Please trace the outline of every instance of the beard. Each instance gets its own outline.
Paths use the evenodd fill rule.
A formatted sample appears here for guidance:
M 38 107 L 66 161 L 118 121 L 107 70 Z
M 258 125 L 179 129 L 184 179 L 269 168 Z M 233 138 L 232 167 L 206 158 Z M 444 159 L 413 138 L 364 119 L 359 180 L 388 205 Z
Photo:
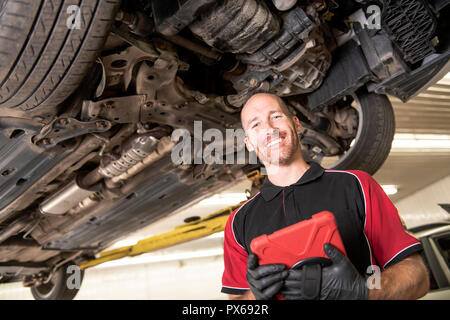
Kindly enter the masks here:
M 267 147 L 267 143 L 260 143 L 261 147 L 256 148 L 256 153 L 258 157 L 265 166 L 271 165 L 272 166 L 284 166 L 288 165 L 293 162 L 296 156 L 300 149 L 299 139 L 295 132 L 280 132 L 278 137 L 282 139 L 280 143 L 272 147 Z M 277 140 L 278 136 L 272 137 L 271 141 Z

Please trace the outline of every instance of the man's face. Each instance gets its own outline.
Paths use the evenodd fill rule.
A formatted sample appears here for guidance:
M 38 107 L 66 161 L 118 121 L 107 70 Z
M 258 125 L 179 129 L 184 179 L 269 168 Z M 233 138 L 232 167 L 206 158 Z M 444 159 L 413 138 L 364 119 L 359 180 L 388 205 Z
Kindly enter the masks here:
M 283 166 L 289 164 L 294 158 L 300 149 L 299 141 L 297 133 L 301 128 L 299 121 L 296 117 L 290 117 L 285 106 L 282 106 L 279 100 L 274 96 L 266 94 L 256 94 L 248 100 L 241 113 L 241 118 L 243 127 L 246 133 L 245 143 L 249 151 L 255 151 L 259 159 L 266 165 L 270 164 Z

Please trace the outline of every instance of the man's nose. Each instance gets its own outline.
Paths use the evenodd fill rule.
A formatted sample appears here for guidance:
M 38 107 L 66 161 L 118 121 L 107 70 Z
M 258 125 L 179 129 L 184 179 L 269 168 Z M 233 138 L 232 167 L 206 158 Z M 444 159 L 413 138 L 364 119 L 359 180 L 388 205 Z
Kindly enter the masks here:
M 278 138 L 279 136 L 279 129 L 276 127 L 273 126 L 269 127 L 266 133 L 266 136 L 269 136 L 274 138 Z

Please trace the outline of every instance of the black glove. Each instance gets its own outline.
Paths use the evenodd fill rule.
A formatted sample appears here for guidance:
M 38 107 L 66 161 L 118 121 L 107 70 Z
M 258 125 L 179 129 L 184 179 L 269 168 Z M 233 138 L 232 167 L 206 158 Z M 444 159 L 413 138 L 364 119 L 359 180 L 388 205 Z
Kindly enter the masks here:
M 314 299 L 315 297 L 311 295 L 311 290 L 305 293 L 305 285 L 306 281 L 316 281 L 315 284 L 320 283 L 320 292 L 319 296 L 321 300 L 348 300 L 352 299 L 359 300 L 364 300 L 368 298 L 368 288 L 366 285 L 366 279 L 360 275 L 351 262 L 333 246 L 327 243 L 324 247 L 325 254 L 331 259 L 332 264 L 328 266 L 318 266 L 322 271 L 318 273 L 313 269 L 311 265 L 306 265 L 297 270 L 293 269 L 289 270 L 289 274 L 285 281 L 283 289 L 281 293 L 285 295 L 285 300 L 294 299 Z M 310 276 L 315 274 L 315 279 Z M 322 275 L 320 280 L 318 274 Z
M 251 290 L 257 300 L 268 300 L 270 299 L 279 292 L 283 285 L 283 280 L 287 277 L 288 273 L 283 264 L 273 264 L 259 265 L 257 256 L 250 252 L 248 259 L 247 276 L 247 280 Z
M 288 275 L 285 281 L 282 289 L 280 293 L 283 295 L 285 300 L 316 300 L 320 298 L 321 283 L 322 273 L 322 268 L 321 264 L 317 263 L 303 265 L 295 269 L 291 269 L 288 271 Z

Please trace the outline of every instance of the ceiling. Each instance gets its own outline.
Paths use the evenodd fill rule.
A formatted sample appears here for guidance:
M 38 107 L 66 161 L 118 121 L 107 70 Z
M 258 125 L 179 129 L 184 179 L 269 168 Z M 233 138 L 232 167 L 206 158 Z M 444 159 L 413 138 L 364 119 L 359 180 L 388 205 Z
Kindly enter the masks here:
M 444 177 L 450 175 L 450 72 L 444 78 L 406 103 L 402 103 L 398 98 L 389 97 L 393 106 L 396 123 L 396 135 L 391 152 L 386 161 L 374 177 L 380 184 L 398 185 L 398 193 L 389 197 L 395 202 L 411 194 Z M 416 134 L 412 138 L 427 139 L 418 147 L 397 147 L 398 138 L 407 134 Z M 433 139 L 438 139 L 442 142 L 440 147 L 433 147 Z

